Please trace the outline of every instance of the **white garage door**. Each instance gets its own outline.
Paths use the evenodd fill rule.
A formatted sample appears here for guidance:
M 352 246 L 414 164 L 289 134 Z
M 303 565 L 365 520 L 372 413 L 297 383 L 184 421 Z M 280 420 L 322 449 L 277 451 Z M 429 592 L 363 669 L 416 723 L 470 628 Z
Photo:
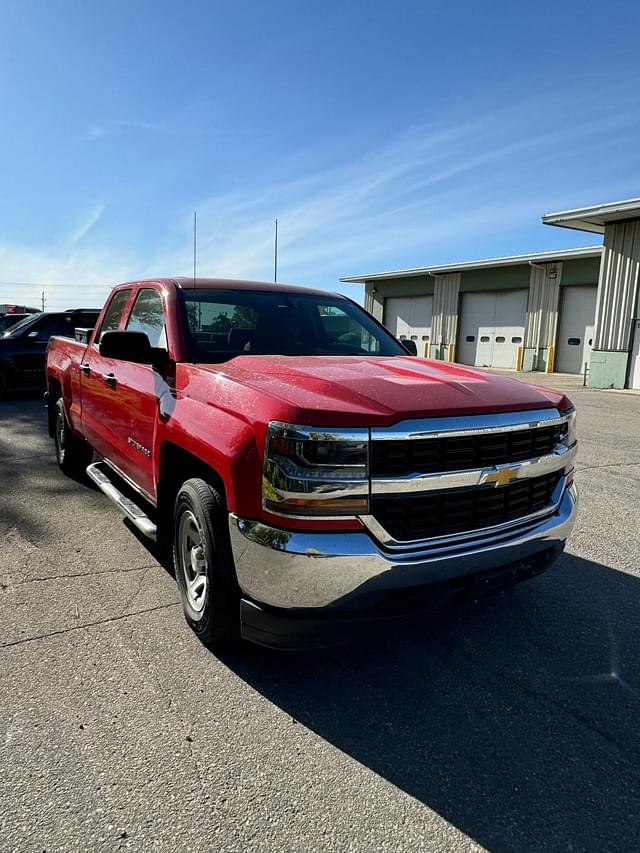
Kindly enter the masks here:
M 478 366 L 512 368 L 516 368 L 518 349 L 523 343 L 528 295 L 528 289 L 490 292 L 468 293 L 463 294 L 457 360 L 461 363 Z
M 583 372 L 585 363 L 589 363 L 594 332 L 594 326 L 597 286 L 568 286 L 561 289 L 563 290 L 555 365 L 555 371 L 578 374 Z
M 385 298 L 384 323 L 391 333 L 401 339 L 410 339 L 415 340 L 419 356 L 425 354 L 425 345 L 429 343 L 431 334 L 433 296 L 400 297 Z

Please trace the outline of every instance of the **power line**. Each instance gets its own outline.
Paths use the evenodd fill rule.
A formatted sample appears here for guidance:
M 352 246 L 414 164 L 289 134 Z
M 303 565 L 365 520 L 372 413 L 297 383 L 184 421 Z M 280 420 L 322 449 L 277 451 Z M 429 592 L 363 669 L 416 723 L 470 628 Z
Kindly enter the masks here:
M 94 290 L 109 288 L 109 289 L 115 285 L 112 284 L 95 284 L 88 288 L 87 287 L 86 283 L 71 284 L 63 283 L 35 282 L 16 282 L 0 281 L 0 287 L 30 287 L 38 289 L 57 287 L 71 288 L 96 289 Z

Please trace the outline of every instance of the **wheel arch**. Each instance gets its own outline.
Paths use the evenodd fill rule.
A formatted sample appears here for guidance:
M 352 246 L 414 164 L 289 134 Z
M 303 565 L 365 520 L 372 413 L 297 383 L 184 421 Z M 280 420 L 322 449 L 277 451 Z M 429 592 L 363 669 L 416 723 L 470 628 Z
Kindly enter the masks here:
M 48 381 L 47 414 L 48 416 L 48 432 L 50 437 L 54 438 L 55 420 L 55 409 L 57 401 L 62 397 L 62 388 L 60 382 L 55 378 L 49 376 Z
M 159 473 L 157 496 L 158 512 L 165 520 L 171 516 L 176 495 L 182 483 L 191 478 L 200 478 L 211 484 L 218 491 L 226 504 L 227 492 L 223 478 L 218 471 L 191 452 L 171 441 L 164 441 L 160 448 Z

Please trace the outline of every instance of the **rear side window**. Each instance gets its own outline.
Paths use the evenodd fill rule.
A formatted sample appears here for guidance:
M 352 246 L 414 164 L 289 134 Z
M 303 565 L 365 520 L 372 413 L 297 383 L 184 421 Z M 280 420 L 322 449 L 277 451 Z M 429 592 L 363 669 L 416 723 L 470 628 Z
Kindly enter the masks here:
M 38 323 L 29 330 L 29 333 L 36 331 L 37 335 L 34 339 L 40 342 L 48 341 L 51 336 L 56 335 L 63 335 L 65 330 L 64 324 L 62 318 L 57 315 L 50 315 L 45 317 Z
M 139 292 L 130 315 L 126 326 L 126 330 L 146 333 L 152 347 L 166 348 L 165 316 L 161 297 L 157 290 L 146 288 Z
M 101 336 L 106 331 L 117 330 L 124 310 L 128 301 L 131 291 L 130 289 L 116 292 L 112 298 L 106 311 L 100 331 Z

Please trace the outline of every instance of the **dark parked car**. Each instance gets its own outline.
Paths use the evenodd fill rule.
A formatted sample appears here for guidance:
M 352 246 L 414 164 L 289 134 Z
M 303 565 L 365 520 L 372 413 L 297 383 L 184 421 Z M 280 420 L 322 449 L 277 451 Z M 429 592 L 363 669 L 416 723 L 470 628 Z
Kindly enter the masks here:
M 0 317 L 0 337 L 13 326 L 19 322 L 33 315 L 32 313 L 6 313 Z
M 9 389 L 34 388 L 45 387 L 45 353 L 50 337 L 58 335 L 74 338 L 76 328 L 93 328 L 100 312 L 93 309 L 75 309 L 63 312 L 47 312 L 29 315 L 0 335 L 0 397 Z

